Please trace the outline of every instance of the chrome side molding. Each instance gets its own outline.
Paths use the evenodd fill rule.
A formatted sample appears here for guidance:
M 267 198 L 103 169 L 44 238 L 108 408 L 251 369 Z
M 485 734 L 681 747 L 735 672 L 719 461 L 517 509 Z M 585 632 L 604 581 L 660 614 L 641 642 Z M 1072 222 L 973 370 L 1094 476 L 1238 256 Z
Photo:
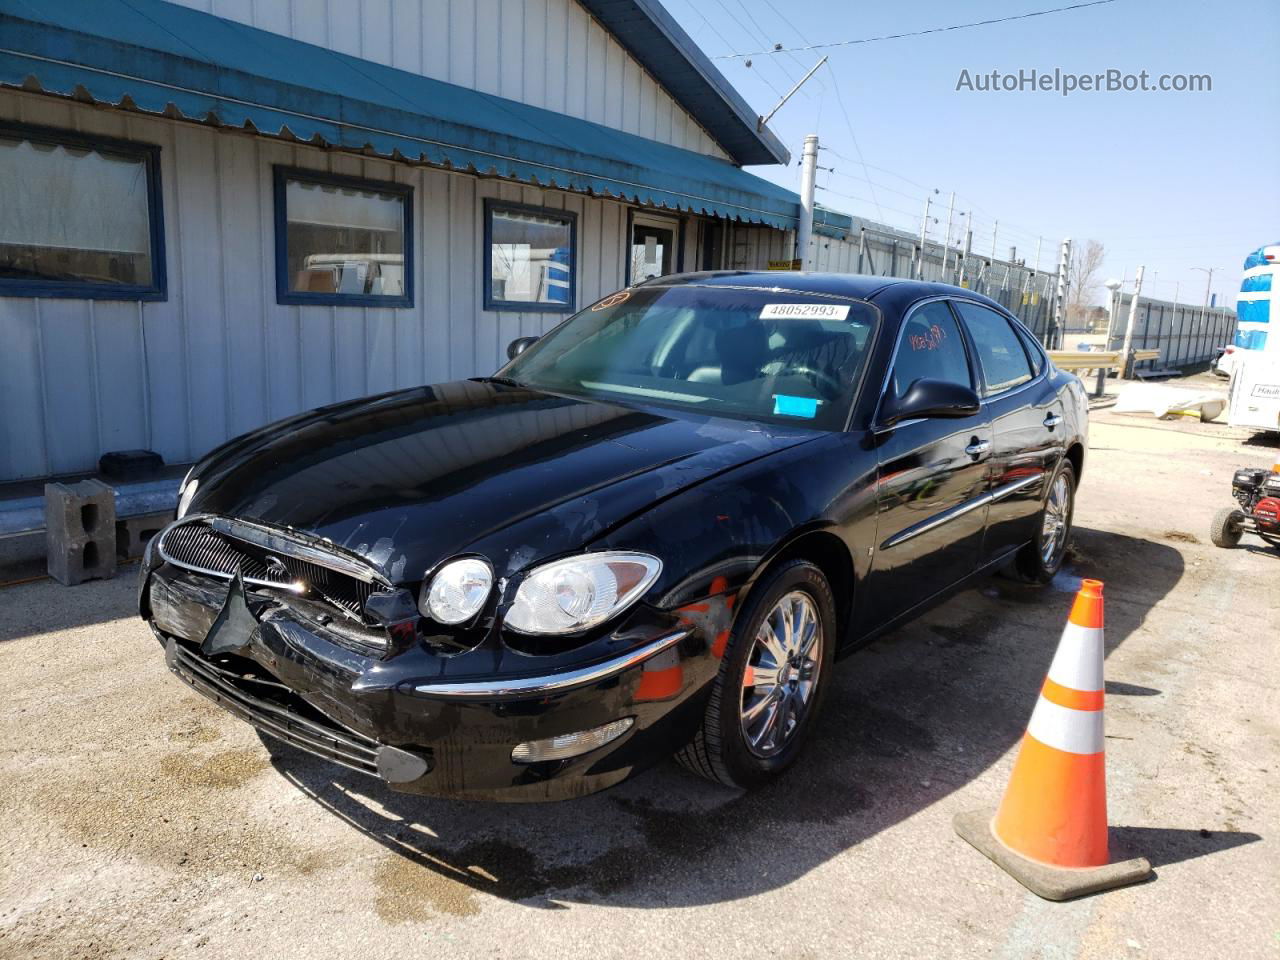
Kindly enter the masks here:
M 879 548 L 883 550 L 899 545 L 975 510 L 1003 499 L 1024 488 L 1045 478 L 1047 473 L 1038 473 L 1001 486 L 904 529 L 885 540 Z
M 448 681 L 421 683 L 414 685 L 414 692 L 427 696 L 454 699 L 486 699 L 510 696 L 534 696 L 562 692 L 598 682 L 637 665 L 677 644 L 691 633 L 691 629 L 682 629 L 663 636 L 621 656 L 587 667 L 550 674 L 517 678 L 471 681 Z

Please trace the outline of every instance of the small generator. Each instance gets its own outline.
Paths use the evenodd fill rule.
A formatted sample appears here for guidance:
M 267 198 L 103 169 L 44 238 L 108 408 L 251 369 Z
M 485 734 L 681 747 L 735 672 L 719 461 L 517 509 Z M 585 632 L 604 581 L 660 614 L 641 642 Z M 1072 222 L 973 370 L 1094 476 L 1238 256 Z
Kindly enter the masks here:
M 1238 503 L 1237 507 L 1220 509 L 1215 515 L 1211 525 L 1211 540 L 1218 547 L 1235 547 L 1245 532 L 1253 533 L 1273 546 L 1280 546 L 1280 471 L 1245 467 L 1235 471 L 1232 481 L 1232 494 Z

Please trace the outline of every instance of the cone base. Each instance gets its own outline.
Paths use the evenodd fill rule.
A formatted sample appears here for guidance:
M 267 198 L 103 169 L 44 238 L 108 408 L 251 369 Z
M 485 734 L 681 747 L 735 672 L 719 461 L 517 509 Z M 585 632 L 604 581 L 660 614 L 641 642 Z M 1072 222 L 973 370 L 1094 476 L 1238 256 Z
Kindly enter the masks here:
M 990 827 L 995 811 L 988 809 L 960 813 L 955 816 L 953 823 L 958 834 L 1033 893 L 1047 900 L 1062 901 L 1142 881 L 1152 875 L 1152 868 L 1145 857 L 1089 868 L 1058 867 L 1029 859 L 1001 843 Z

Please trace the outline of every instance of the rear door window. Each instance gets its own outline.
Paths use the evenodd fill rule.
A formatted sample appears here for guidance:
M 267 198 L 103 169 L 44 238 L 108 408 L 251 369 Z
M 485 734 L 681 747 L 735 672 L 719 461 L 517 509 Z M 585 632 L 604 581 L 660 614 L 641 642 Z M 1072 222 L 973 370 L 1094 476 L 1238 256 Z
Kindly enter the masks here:
M 982 396 L 989 396 L 1009 390 L 1032 379 L 1033 371 L 1022 343 L 1009 321 L 999 313 L 982 306 L 965 301 L 955 301 L 955 305 L 964 321 L 974 347 L 983 380 Z
M 1033 375 L 1039 375 L 1043 368 L 1045 360 L 1044 354 L 1038 343 L 1030 333 L 1023 328 L 1015 324 L 1014 328 L 1025 349 L 1033 370 Z
M 964 344 L 957 322 L 945 302 L 935 301 L 924 305 L 909 316 L 903 327 L 888 392 L 891 397 L 902 398 L 917 380 L 927 378 L 956 383 L 972 388 L 972 378 Z

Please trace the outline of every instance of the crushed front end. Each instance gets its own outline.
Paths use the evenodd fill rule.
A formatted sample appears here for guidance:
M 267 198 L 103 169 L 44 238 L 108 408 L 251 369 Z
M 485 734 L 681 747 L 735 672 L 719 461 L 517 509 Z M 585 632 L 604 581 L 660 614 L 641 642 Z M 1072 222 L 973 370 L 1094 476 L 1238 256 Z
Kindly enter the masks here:
M 420 616 L 412 587 L 398 584 L 362 558 L 301 532 L 216 516 L 186 516 L 154 538 L 142 565 L 138 607 L 161 643 L 170 669 L 193 689 L 260 730 L 307 753 L 378 778 L 396 791 L 488 800 L 525 801 L 563 799 L 603 789 L 677 750 L 703 713 L 703 695 L 718 666 L 711 639 L 727 629 L 728 605 L 700 605 L 697 611 L 663 611 L 639 602 L 615 623 L 572 646 L 536 648 L 503 632 L 501 614 L 516 584 L 501 581 L 486 608 L 473 622 L 446 629 Z

